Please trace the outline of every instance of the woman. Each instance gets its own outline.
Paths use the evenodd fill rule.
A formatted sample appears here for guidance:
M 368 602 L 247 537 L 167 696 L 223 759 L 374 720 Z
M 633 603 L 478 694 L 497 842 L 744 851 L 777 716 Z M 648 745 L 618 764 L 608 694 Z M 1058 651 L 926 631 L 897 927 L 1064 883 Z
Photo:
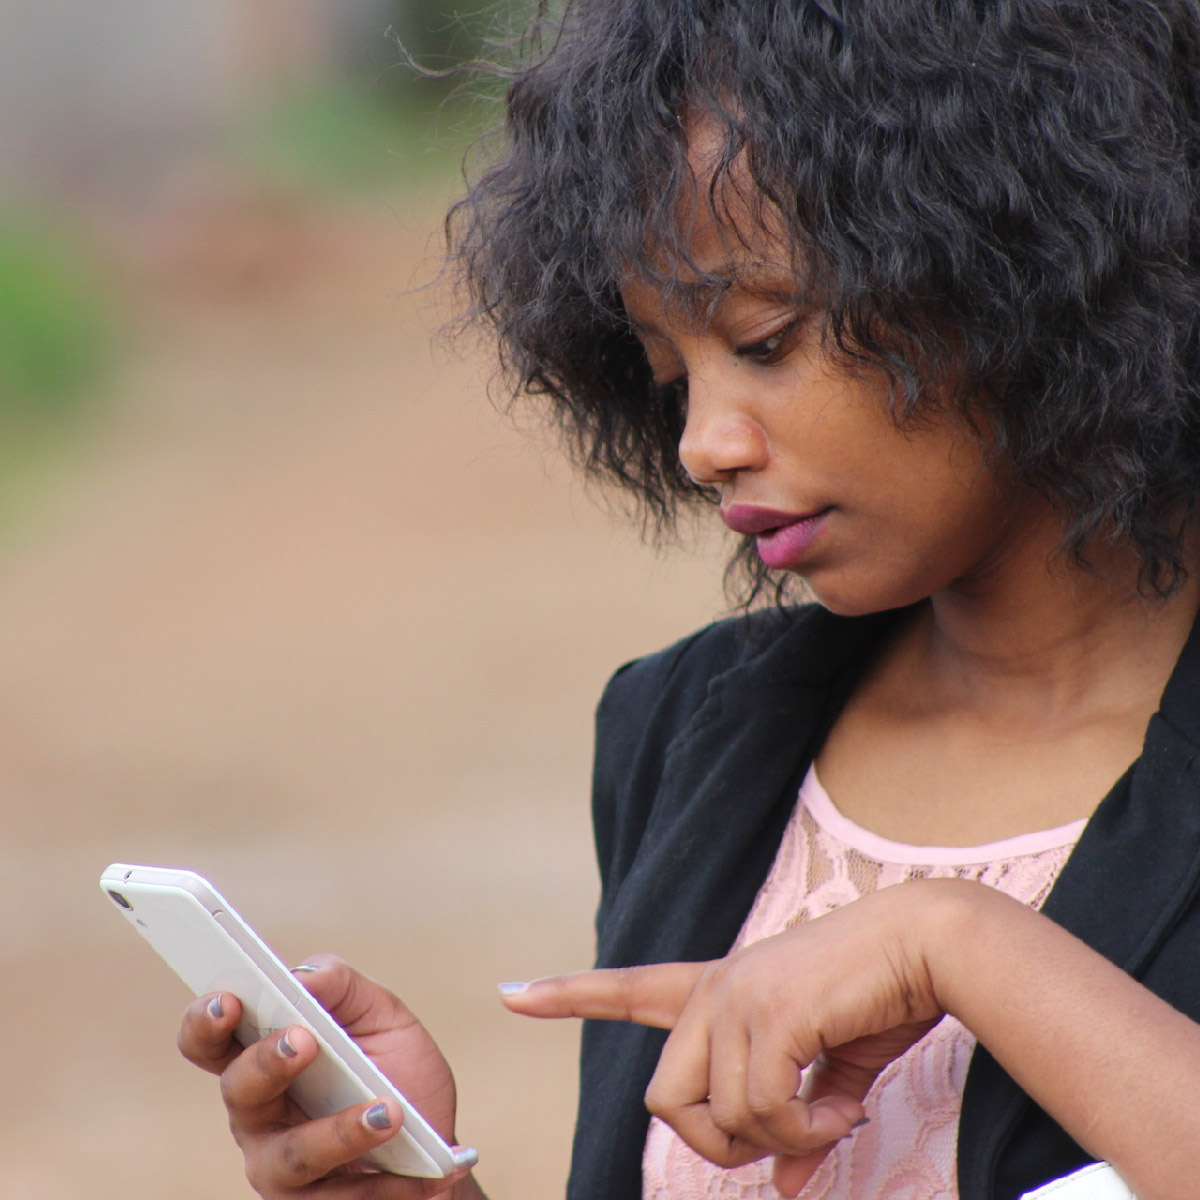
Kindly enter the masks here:
M 715 626 L 617 674 L 598 713 L 595 813 L 602 893 L 597 972 L 505 988 L 506 1004 L 529 1015 L 609 1018 L 587 1027 L 571 1197 L 856 1196 L 1011 1198 L 1095 1158 L 1112 1162 L 1143 1199 L 1187 1196 L 1200 1172 L 1200 1121 L 1188 1100 L 1200 1071 L 1200 793 L 1200 638 L 1191 633 L 1200 601 L 1193 513 L 1200 466 L 1198 213 L 1200 12 L 1190 0 L 876 0 L 870 3 L 598 0 L 571 6 L 543 55 L 514 77 L 507 99 L 508 145 L 450 220 L 478 316 L 493 322 L 517 390 L 546 397 L 583 464 L 629 488 L 663 520 L 682 502 L 711 503 L 739 534 L 748 595 L 801 582 L 815 606 L 775 609 Z M 232 1126 L 263 1196 L 479 1197 L 473 1174 L 431 1184 L 362 1173 L 353 1160 L 394 1131 L 387 1103 L 307 1123 L 282 1094 L 315 1050 L 301 1029 L 241 1052 L 229 1042 L 237 1001 L 224 995 L 190 1007 L 180 1036 L 185 1055 L 221 1075 Z M 449 1070 L 406 1008 L 343 964 L 322 958 L 303 977 L 447 1137 L 454 1134 Z

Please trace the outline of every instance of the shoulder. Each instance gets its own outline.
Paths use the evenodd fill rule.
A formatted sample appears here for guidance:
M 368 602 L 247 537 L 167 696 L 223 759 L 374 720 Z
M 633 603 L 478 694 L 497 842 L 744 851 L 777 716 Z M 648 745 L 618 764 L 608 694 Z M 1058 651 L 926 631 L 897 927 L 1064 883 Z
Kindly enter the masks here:
M 592 800 L 593 825 L 604 893 L 600 915 L 602 921 L 611 897 L 638 854 L 655 812 L 676 813 L 680 803 L 692 814 L 699 787 L 664 792 L 663 779 L 700 766 L 711 793 L 737 756 L 752 758 L 756 781 L 770 774 L 759 756 L 774 746 L 789 764 L 805 728 L 815 727 L 825 709 L 894 618 L 894 613 L 846 619 L 814 606 L 769 610 L 716 622 L 656 653 L 625 664 L 610 680 L 597 710 Z
M 598 717 L 602 725 L 630 723 L 641 729 L 652 711 L 675 729 L 704 704 L 713 680 L 739 668 L 769 667 L 777 657 L 791 659 L 804 652 L 804 643 L 815 642 L 831 615 L 816 605 L 793 608 L 765 610 L 712 623 L 660 651 L 623 664 L 609 680 L 599 704 Z
M 622 665 L 609 680 L 597 709 L 592 791 L 593 829 L 602 884 L 602 898 L 597 920 L 602 927 L 614 897 L 638 853 L 657 802 L 666 765 L 679 746 L 691 744 L 713 706 L 708 700 L 723 678 L 764 658 L 770 659 L 795 631 L 811 620 L 808 609 L 763 612 L 716 622 L 660 651 Z
M 598 709 L 598 734 L 618 734 L 623 727 L 642 734 L 650 721 L 663 732 L 680 732 L 703 706 L 714 686 L 736 679 L 753 689 L 764 684 L 786 682 L 825 687 L 852 668 L 894 621 L 895 611 L 860 617 L 841 617 L 816 604 L 764 610 L 715 622 L 660 651 L 624 664 L 609 680 Z
M 625 664 L 611 677 L 597 709 L 593 787 L 593 818 L 602 863 L 624 842 L 637 840 L 653 805 L 666 764 L 677 750 L 695 745 L 713 717 L 725 704 L 748 709 L 761 702 L 769 684 L 780 679 L 807 683 L 844 661 L 849 622 L 815 606 L 767 610 L 716 622 L 658 652 Z

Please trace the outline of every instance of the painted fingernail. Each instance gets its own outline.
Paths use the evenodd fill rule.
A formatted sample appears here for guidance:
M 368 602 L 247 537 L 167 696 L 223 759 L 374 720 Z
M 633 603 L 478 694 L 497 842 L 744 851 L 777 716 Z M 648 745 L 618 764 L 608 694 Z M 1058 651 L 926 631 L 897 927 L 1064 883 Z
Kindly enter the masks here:
M 871 1118 L 867 1116 L 863 1116 L 857 1121 L 852 1124 L 851 1128 L 852 1130 L 857 1129 L 869 1124 L 871 1122 Z
M 478 1152 L 475 1148 L 467 1147 L 454 1147 L 451 1151 L 453 1161 L 456 1169 L 472 1168 L 478 1164 Z
M 302 964 L 289 969 L 292 973 L 315 972 L 321 969 L 319 964 Z
M 210 1016 L 216 1019 L 223 1017 L 224 1011 L 220 995 L 213 997 L 206 1008 Z
M 392 1123 L 385 1104 L 381 1102 L 374 1105 L 363 1114 L 363 1121 L 368 1127 L 374 1130 L 383 1130 L 391 1128 Z
M 297 1051 L 289 1040 L 286 1031 L 281 1037 L 278 1043 L 278 1048 L 281 1054 L 286 1058 L 292 1058 L 296 1056 Z
M 502 996 L 511 996 L 520 994 L 527 990 L 530 985 L 528 982 L 507 982 L 497 985 Z

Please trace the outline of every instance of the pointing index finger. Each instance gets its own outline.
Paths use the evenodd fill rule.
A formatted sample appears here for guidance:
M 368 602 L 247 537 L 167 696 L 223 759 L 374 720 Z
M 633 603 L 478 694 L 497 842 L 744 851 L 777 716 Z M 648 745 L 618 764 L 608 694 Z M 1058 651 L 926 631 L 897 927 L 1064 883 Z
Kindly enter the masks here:
M 540 979 L 527 984 L 503 985 L 501 999 L 509 1009 L 520 1014 L 544 1018 L 572 1017 L 624 1021 L 660 1028 L 673 1028 L 697 981 L 710 964 L 704 963 L 667 963 L 644 966 L 591 970 Z

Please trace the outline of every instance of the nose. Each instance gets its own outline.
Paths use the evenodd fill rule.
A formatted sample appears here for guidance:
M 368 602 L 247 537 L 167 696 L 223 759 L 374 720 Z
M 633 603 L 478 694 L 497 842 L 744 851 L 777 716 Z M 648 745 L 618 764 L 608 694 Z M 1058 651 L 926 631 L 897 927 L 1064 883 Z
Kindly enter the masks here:
M 690 478 L 700 485 L 718 485 L 728 481 L 741 472 L 762 470 L 770 454 L 765 430 L 753 416 L 742 392 L 741 371 L 734 371 L 700 376 L 694 373 L 689 378 L 685 426 L 678 447 L 680 462 Z

